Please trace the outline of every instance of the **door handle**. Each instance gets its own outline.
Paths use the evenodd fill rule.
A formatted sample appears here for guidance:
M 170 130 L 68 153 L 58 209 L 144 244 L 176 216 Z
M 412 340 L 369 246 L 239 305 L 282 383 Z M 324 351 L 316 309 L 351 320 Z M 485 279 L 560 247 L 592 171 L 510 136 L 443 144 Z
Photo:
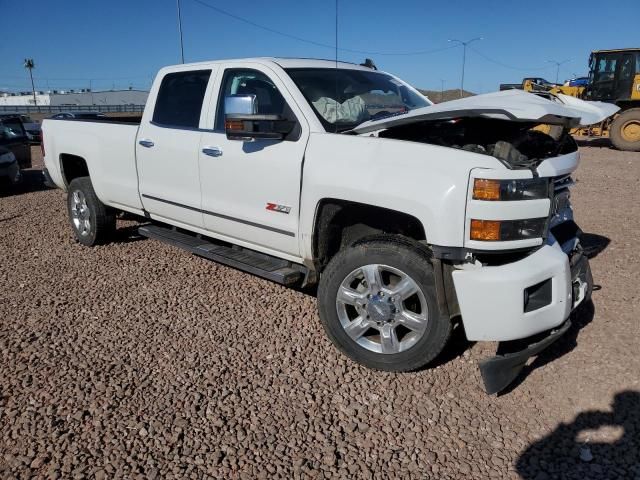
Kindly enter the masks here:
M 150 140 L 145 139 L 141 139 L 138 143 L 142 146 L 148 148 L 150 148 L 154 146 L 154 142 Z
M 202 149 L 202 152 L 206 155 L 214 157 L 218 157 L 222 156 L 223 152 L 221 148 L 219 147 L 211 146 L 207 146 Z

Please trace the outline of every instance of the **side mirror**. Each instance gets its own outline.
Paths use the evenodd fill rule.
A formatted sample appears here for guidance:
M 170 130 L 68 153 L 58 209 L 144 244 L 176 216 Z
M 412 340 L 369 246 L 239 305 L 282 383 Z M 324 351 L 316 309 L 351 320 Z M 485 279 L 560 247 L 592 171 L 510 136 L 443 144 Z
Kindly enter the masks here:
M 255 95 L 231 95 L 225 97 L 224 108 L 225 106 L 225 130 L 227 138 L 231 140 L 252 141 L 256 139 L 264 139 L 281 140 L 295 128 L 295 122 L 286 119 L 279 115 L 266 115 L 257 113 L 257 100 Z

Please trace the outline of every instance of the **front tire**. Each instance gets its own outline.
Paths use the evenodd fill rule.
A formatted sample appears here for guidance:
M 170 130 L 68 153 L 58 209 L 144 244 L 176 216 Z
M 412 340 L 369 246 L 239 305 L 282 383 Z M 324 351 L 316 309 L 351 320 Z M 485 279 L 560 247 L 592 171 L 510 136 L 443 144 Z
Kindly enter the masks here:
M 318 289 L 318 302 L 320 319 L 329 338 L 344 353 L 357 362 L 371 368 L 389 371 L 410 371 L 422 367 L 437 357 L 445 347 L 451 332 L 451 321 L 439 311 L 435 285 L 435 278 L 428 251 L 420 245 L 399 237 L 386 237 L 357 244 L 340 251 L 328 264 L 321 277 Z
M 92 246 L 109 242 L 115 230 L 116 220 L 114 210 L 102 203 L 96 195 L 89 177 L 80 177 L 71 181 L 68 191 L 67 204 L 70 223 L 77 241 L 86 246 Z

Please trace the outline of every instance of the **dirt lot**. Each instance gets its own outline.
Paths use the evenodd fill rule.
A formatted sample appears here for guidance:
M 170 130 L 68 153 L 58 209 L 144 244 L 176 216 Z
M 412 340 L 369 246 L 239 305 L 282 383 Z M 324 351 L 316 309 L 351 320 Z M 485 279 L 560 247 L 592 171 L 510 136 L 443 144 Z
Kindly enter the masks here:
M 616 152 L 604 146 L 584 146 L 573 197 L 579 224 L 584 228 L 598 290 L 594 292 L 594 306 L 580 311 L 569 334 L 526 369 L 513 388 L 497 398 L 483 394 L 476 361 L 494 352 L 494 344 L 468 344 L 459 331 L 446 355 L 431 368 L 412 374 L 390 374 L 367 370 L 342 357 L 325 338 L 317 317 L 315 298 L 187 254 L 156 242 L 137 238 L 132 223 L 121 222 L 116 243 L 88 250 L 75 243 L 68 227 L 63 192 L 43 189 L 36 171 L 28 172 L 29 187 L 0 193 L 0 247 L 3 257 L 0 272 L 0 478 L 36 476 L 59 478 L 201 478 L 323 477 L 392 478 L 576 478 L 640 478 L 640 409 L 639 298 L 640 256 L 635 244 L 640 232 L 640 154 Z

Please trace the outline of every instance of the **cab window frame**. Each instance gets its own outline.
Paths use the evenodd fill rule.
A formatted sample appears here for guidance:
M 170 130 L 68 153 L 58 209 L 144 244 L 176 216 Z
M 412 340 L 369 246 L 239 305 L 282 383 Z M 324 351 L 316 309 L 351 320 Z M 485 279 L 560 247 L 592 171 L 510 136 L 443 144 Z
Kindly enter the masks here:
M 229 77 L 239 72 L 254 73 L 265 77 L 269 82 L 273 84 L 283 101 L 283 107 L 281 115 L 287 119 L 296 123 L 296 127 L 292 133 L 297 132 L 294 136 L 290 134 L 290 138 L 285 138 L 284 141 L 295 141 L 300 137 L 301 125 L 294 111 L 291 107 L 286 97 L 271 76 L 264 72 L 258 69 L 249 67 L 232 67 L 223 69 L 220 79 L 219 89 L 217 97 L 213 127 L 213 131 L 217 133 L 225 133 L 224 122 L 224 106 L 225 92 Z
M 155 101 L 150 123 L 151 124 L 158 127 L 180 130 L 201 130 L 200 125 L 202 114 L 206 108 L 207 91 L 210 84 L 215 77 L 212 68 L 203 68 L 194 70 L 185 70 L 170 72 L 166 73 L 163 77 L 155 97 Z M 203 82 L 201 94 L 200 108 L 196 119 L 194 114 L 195 126 L 193 121 L 188 124 L 179 124 L 160 121 L 157 117 L 159 104 L 165 83 L 169 79 L 183 76 L 184 77 L 194 74 L 199 74 L 206 75 L 206 81 Z

